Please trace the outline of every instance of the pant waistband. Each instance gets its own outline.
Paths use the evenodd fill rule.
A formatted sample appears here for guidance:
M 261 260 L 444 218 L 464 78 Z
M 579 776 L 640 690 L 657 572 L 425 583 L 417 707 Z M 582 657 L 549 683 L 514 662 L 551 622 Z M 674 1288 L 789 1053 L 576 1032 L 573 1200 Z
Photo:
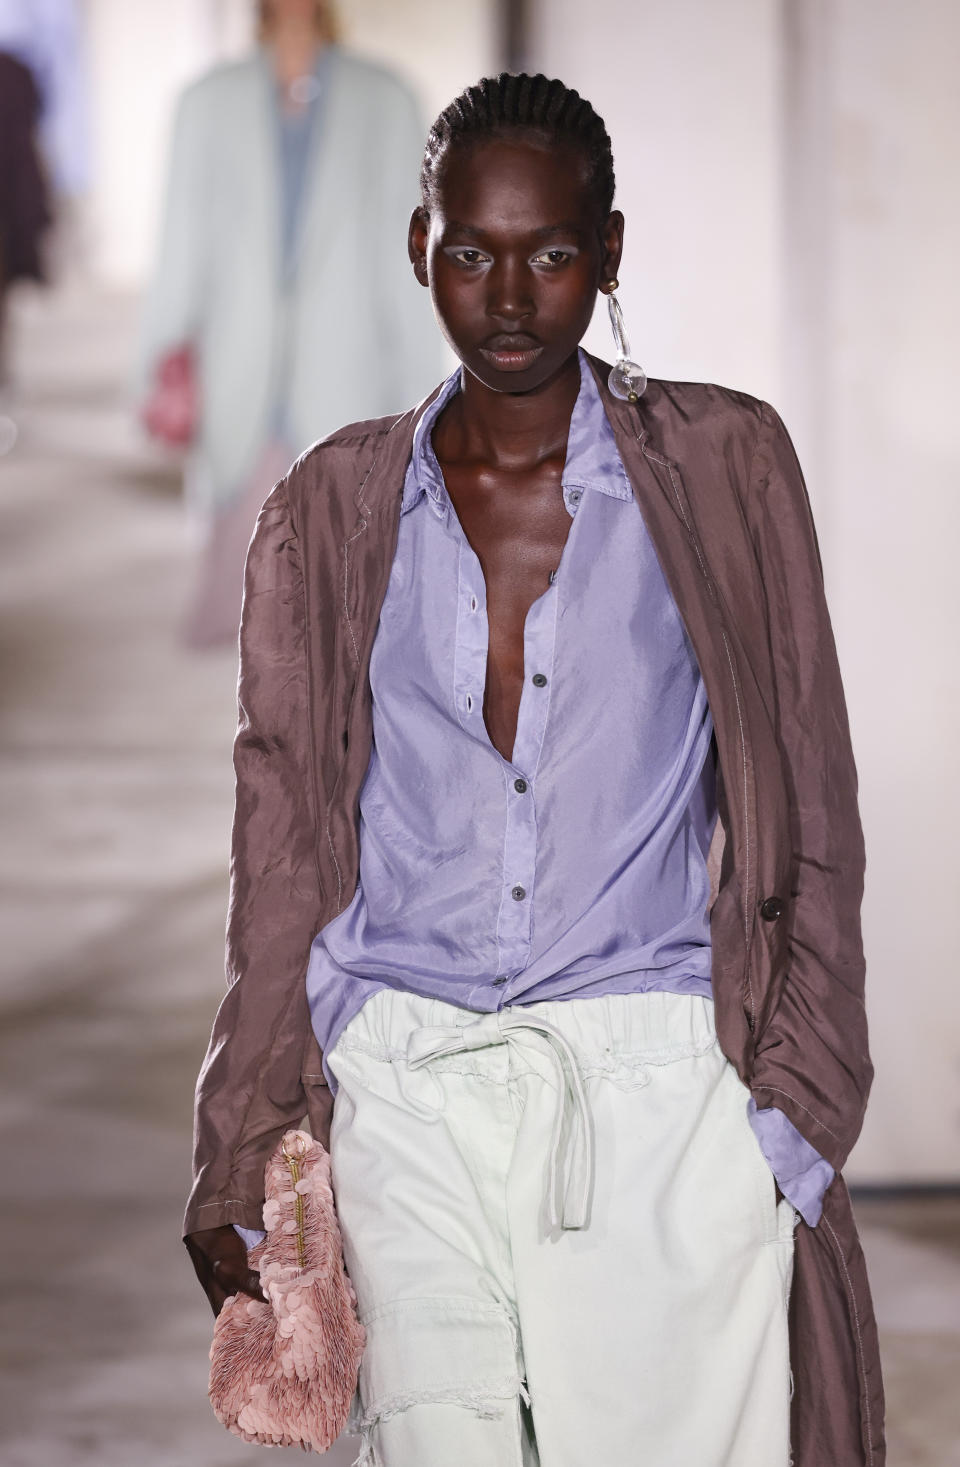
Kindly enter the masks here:
M 593 1143 L 586 1092 L 574 1051 L 561 1031 L 546 1019 L 518 1010 L 503 1010 L 486 1014 L 474 1022 L 462 1025 L 421 1026 L 408 1035 L 407 1064 L 413 1069 L 422 1067 L 435 1057 L 510 1042 L 516 1031 L 533 1031 L 547 1038 L 559 1071 L 560 1083 L 552 1133 L 547 1198 L 548 1214 L 551 1226 L 577 1230 L 587 1226 L 592 1195 Z

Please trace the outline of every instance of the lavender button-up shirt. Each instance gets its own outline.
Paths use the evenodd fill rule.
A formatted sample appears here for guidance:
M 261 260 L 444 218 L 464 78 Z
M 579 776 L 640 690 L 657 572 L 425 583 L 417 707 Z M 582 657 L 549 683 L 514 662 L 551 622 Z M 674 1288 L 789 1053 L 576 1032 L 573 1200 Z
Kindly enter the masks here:
M 706 854 L 717 815 L 711 715 L 696 658 L 657 559 L 589 368 L 581 355 L 581 387 L 571 421 L 561 493 L 572 525 L 550 585 L 528 610 L 524 634 L 525 675 L 511 760 L 492 747 L 482 715 L 489 631 L 484 576 L 450 501 L 430 439 L 434 421 L 461 384 L 456 372 L 419 423 L 404 486 L 397 548 L 371 659 L 374 743 L 360 799 L 360 880 L 352 902 L 314 939 L 306 982 L 313 1027 L 325 1055 L 366 999 L 383 986 L 405 989 L 483 1013 L 541 1000 L 658 990 L 712 997 Z M 750 1108 L 751 1125 L 783 1191 L 810 1223 L 816 1223 L 832 1170 L 779 1110 Z

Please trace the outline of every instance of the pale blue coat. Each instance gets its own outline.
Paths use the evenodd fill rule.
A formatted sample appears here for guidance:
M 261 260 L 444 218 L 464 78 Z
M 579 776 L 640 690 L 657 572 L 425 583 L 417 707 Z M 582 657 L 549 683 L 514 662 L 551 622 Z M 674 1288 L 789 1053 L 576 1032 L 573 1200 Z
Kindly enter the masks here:
M 146 304 L 141 354 L 141 386 L 145 386 L 159 357 L 189 340 L 197 348 L 202 412 L 191 477 L 201 504 L 213 509 L 238 495 L 273 427 L 279 399 L 293 452 L 347 422 L 400 411 L 430 390 L 443 370 L 442 346 L 426 292 L 415 283 L 405 249 L 410 210 L 418 203 L 418 173 L 426 132 L 407 86 L 387 71 L 335 46 L 324 60 L 324 93 L 308 166 L 295 268 L 285 284 L 282 258 L 280 188 L 274 82 L 266 52 L 214 69 L 184 91 L 177 109 L 156 268 Z

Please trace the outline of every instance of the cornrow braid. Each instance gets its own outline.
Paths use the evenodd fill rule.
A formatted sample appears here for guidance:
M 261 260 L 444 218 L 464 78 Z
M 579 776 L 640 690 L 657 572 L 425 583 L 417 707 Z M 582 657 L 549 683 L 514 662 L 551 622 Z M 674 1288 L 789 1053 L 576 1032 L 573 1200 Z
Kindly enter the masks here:
M 501 73 L 467 88 L 443 110 L 429 131 L 421 169 L 420 184 L 422 205 L 428 212 L 436 197 L 441 170 L 450 149 L 459 144 L 481 142 L 517 130 L 526 130 L 540 135 L 551 143 L 570 142 L 581 148 L 587 160 L 590 182 L 604 220 L 611 210 L 616 185 L 611 143 L 604 123 L 588 101 L 558 80 L 538 75 Z

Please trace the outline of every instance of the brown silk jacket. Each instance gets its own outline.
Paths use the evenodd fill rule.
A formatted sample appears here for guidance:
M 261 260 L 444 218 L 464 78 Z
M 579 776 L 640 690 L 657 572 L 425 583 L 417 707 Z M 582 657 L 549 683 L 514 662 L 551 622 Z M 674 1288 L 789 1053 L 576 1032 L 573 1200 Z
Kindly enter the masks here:
M 815 533 L 800 468 L 784 426 L 768 404 L 712 385 L 653 381 L 637 406 L 611 397 L 606 364 L 590 358 L 623 462 L 700 664 L 711 708 L 719 757 L 720 861 L 711 913 L 713 989 L 719 1042 L 761 1107 L 776 1105 L 839 1173 L 859 1133 L 872 1077 L 863 998 L 864 968 L 859 916 L 864 864 L 855 767 Z M 247 562 L 241 636 L 240 717 L 235 746 L 237 785 L 227 942 L 228 984 L 197 1086 L 194 1183 L 183 1231 L 228 1223 L 260 1227 L 265 1159 L 284 1128 L 309 1118 L 314 1134 L 328 1145 L 332 1101 L 309 1020 L 304 981 L 311 940 L 352 898 L 358 878 L 358 799 L 371 751 L 370 654 L 397 540 L 402 485 L 422 404 L 399 417 L 349 425 L 304 453 L 262 508 Z M 863 1258 L 844 1181 L 835 1177 L 816 1229 L 799 1222 L 790 1306 L 794 1467 L 883 1467 L 883 1399 L 877 1333 Z

